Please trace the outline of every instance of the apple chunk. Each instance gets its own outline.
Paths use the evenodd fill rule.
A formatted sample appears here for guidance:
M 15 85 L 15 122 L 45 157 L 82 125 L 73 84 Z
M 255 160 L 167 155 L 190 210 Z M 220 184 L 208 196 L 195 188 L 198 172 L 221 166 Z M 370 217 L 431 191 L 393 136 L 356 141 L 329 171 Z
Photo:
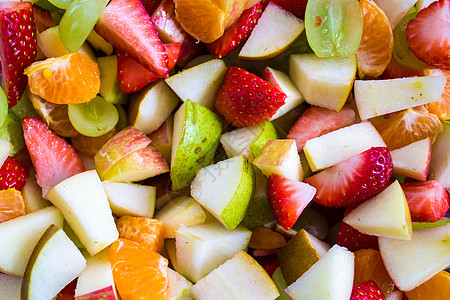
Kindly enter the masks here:
M 433 146 L 431 157 L 431 160 L 429 172 L 429 180 L 439 180 L 446 190 L 450 192 L 450 124 L 443 122 L 443 131 L 438 136 Z
M 393 164 L 393 173 L 396 174 L 412 178 L 421 181 L 426 181 L 430 165 L 432 147 L 432 143 L 429 137 L 428 138 L 414 142 L 408 145 L 398 149 L 391 151 L 391 153 Z
M 20 296 L 21 286 L 22 282 L 22 278 L 17 276 L 4 274 L 5 273 L 0 273 L 0 299 L 17 300 L 21 299 Z

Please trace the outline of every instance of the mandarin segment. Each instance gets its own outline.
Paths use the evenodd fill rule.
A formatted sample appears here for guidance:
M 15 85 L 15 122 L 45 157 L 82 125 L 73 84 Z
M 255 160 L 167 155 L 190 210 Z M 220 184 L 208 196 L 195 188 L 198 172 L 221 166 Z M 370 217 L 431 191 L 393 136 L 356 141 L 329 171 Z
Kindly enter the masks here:
M 144 217 L 135 217 L 126 215 L 121 217 L 116 223 L 120 238 L 130 240 L 138 243 L 153 251 L 160 253 L 164 245 L 164 229 L 163 222 L 160 220 Z
M 448 300 L 450 296 L 450 273 L 445 271 L 441 271 L 424 283 L 420 285 L 412 290 L 405 293 L 409 300 L 420 300 L 424 299 L 443 300 Z
M 432 103 L 427 104 L 428 110 L 429 112 L 434 114 L 438 116 L 441 120 L 446 120 L 450 119 L 450 69 L 441 69 L 440 72 L 444 72 L 443 73 L 446 77 L 447 81 L 444 87 L 444 90 L 441 96 L 441 99 L 435 102 L 430 102 Z
M 10 188 L 5 190 L 0 190 L 0 223 L 13 219 L 20 216 L 25 215 L 26 211 L 25 210 L 25 204 L 21 192 L 13 188 Z
M 117 289 L 122 300 L 133 300 L 138 299 L 147 300 L 164 300 L 168 290 L 168 262 L 166 258 L 142 245 L 135 242 L 119 238 L 111 246 L 109 250 L 110 259 L 112 267 L 113 276 Z
M 87 102 L 96 96 L 100 88 L 100 78 L 98 65 L 87 56 L 81 53 L 70 53 L 60 57 L 48 58 L 45 60 L 36 62 L 26 68 L 24 72 L 28 77 L 28 82 L 31 92 L 38 95 L 48 101 L 56 104 L 81 103 Z

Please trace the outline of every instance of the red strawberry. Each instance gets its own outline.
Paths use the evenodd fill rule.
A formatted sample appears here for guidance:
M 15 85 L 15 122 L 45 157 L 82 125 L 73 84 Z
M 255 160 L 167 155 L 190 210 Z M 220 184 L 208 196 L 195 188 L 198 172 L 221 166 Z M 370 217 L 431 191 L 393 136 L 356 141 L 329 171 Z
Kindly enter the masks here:
M 385 300 L 384 294 L 383 293 L 376 283 L 373 280 L 369 280 L 354 286 L 353 287 L 350 300 Z
M 117 59 L 118 76 L 119 86 L 124 93 L 131 93 L 136 92 L 140 90 L 149 83 L 157 80 L 158 76 L 144 67 L 126 54 L 127 53 L 117 52 Z M 171 44 L 165 44 L 169 60 L 168 67 L 169 72 L 174 67 L 178 59 L 180 51 L 180 43 L 173 43 Z
M 211 53 L 212 53 L 214 57 L 219 58 L 227 54 L 247 39 L 250 34 L 261 16 L 263 8 L 262 3 L 257 3 L 257 4 L 243 12 L 237 21 L 232 24 L 224 33 L 221 37 L 212 43 L 206 45 Z
M 33 9 L 34 17 L 36 29 L 38 33 L 40 33 L 51 27 L 58 26 L 52 17 L 50 12 L 34 4 Z
M 23 73 L 24 69 L 35 61 L 37 40 L 36 39 L 34 17 L 32 9 L 32 4 L 29 2 L 7 1 L 9 2 L 0 2 L 0 53 L 3 87 L 7 96 L 9 107 L 14 106 L 21 98 L 27 83 L 27 77 Z
M 74 280 L 64 287 L 57 295 L 55 300 L 74 300 L 75 298 L 75 291 L 77 283 L 77 279 L 74 279 Z
M 443 218 L 449 209 L 449 204 L 450 202 L 449 195 L 439 181 L 434 180 L 423 182 L 410 182 L 401 184 L 404 193 L 407 200 L 412 220 L 416 222 L 435 222 Z
M 268 3 L 273 2 L 277 4 L 285 10 L 289 11 L 291 13 L 297 17 L 297 18 L 304 19 L 307 4 L 308 0 L 263 0 L 263 5 L 267 7 Z
M 257 76 L 237 67 L 230 67 L 226 72 L 224 80 L 217 93 L 215 104 L 216 109 L 228 122 L 237 127 L 242 127 L 254 125 L 270 118 L 285 102 L 286 95 L 277 88 Z
M 140 0 L 112 0 L 105 8 L 95 27 L 96 32 L 115 47 L 118 51 L 125 52 L 139 63 L 159 77 L 168 77 L 168 58 L 165 47 L 159 38 L 158 33 L 151 18 Z
M 149 14 L 152 14 L 155 9 L 156 9 L 161 2 L 163 0 L 141 0 L 146 10 Z
M 314 201 L 318 204 L 329 207 L 341 207 L 360 203 L 383 190 L 389 183 L 393 168 L 392 157 L 387 147 L 372 147 L 372 148 L 320 172 L 306 179 L 305 181 L 318 189 Z
M 284 229 L 289 230 L 295 223 L 306 206 L 310 203 L 316 192 L 315 188 L 303 182 L 292 180 L 276 174 L 272 174 L 268 179 L 267 184 L 269 201 L 272 208 L 279 223 Z
M 0 189 L 14 188 L 18 190 L 21 190 L 25 184 L 28 174 L 24 167 L 20 162 L 16 160 L 11 157 L 7 157 L 7 158 L 3 164 L 0 169 Z
M 84 171 L 82 160 L 74 148 L 63 139 L 50 130 L 45 123 L 38 119 L 34 118 L 23 118 L 22 123 L 26 145 L 31 157 L 32 162 L 36 171 L 36 177 L 37 183 L 42 189 L 42 195 L 45 196 L 50 189 L 63 180 L 71 176 Z
M 261 263 L 261 266 L 265 269 L 269 276 L 272 276 L 275 271 L 279 266 L 279 261 L 277 256 L 276 256 L 271 259 L 265 261 Z
M 450 0 L 439 0 L 432 3 L 427 7 L 417 13 L 416 18 L 411 20 L 408 24 L 405 32 L 408 43 L 412 51 L 419 59 L 428 64 L 435 67 L 447 69 L 450 68 Z
M 288 138 L 296 140 L 297 148 L 300 153 L 308 140 L 325 134 L 338 129 L 355 124 L 355 112 L 351 109 L 349 105 L 345 105 L 339 112 L 316 106 L 312 106 L 303 112 L 303 113 L 289 131 Z

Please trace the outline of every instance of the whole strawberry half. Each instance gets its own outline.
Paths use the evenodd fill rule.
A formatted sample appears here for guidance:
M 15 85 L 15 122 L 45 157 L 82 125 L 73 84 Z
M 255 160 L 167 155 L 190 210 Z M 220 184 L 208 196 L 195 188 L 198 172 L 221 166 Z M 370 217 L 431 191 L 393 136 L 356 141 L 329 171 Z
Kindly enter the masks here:
M 72 146 L 48 128 L 46 124 L 37 118 L 23 118 L 22 124 L 26 146 L 28 150 L 34 167 L 36 172 L 36 179 L 37 183 L 42 189 L 43 198 L 50 189 L 65 179 L 84 171 L 84 167 L 81 158 Z
M 246 40 L 252 31 L 262 14 L 263 7 L 261 3 L 257 3 L 257 4 L 243 12 L 237 21 L 234 22 L 229 28 L 225 30 L 224 34 L 218 39 L 212 43 L 206 45 L 213 56 L 217 58 L 224 56 L 234 49 L 239 45 Z
M 415 19 L 412 19 L 408 24 L 405 33 L 409 45 L 414 54 L 422 61 L 434 67 L 447 69 L 450 68 L 450 0 L 439 0 L 432 3 L 427 7 L 418 12 Z
M 284 229 L 289 230 L 295 223 L 303 211 L 313 198 L 317 190 L 312 186 L 303 182 L 292 180 L 276 174 L 272 174 L 268 179 L 267 184 L 269 202 L 279 223 Z
M 35 61 L 37 40 L 36 39 L 34 16 L 31 2 L 7 1 L 9 2 L 0 2 L 0 54 L 3 88 L 7 96 L 9 108 L 13 106 L 21 99 L 27 83 L 27 77 L 23 73 L 24 69 Z
M 215 103 L 215 108 L 228 122 L 237 127 L 242 127 L 254 125 L 270 118 L 285 102 L 286 95 L 281 91 L 256 75 L 250 73 L 243 69 L 233 66 L 228 69 L 226 73 L 223 81 L 217 93 Z
M 131 93 L 136 92 L 140 90 L 149 83 L 157 80 L 159 77 L 152 72 L 147 69 L 125 53 L 118 51 L 117 56 L 118 80 L 120 89 L 125 93 Z M 168 70 L 170 71 L 175 65 L 178 59 L 180 51 L 180 43 L 173 43 L 169 44 L 165 44 L 169 60 L 168 63 Z
M 28 177 L 28 173 L 23 165 L 18 161 L 11 157 L 7 157 L 7 158 L 3 164 L 0 169 L 0 189 L 14 188 L 18 190 L 21 190 L 25 184 Z
M 341 207 L 360 203 L 372 196 L 382 191 L 389 183 L 393 168 L 392 157 L 387 147 L 373 147 L 355 156 L 350 158 L 318 173 L 306 179 L 305 181 L 315 187 L 317 191 L 314 201 L 321 205 L 329 207 Z
M 385 300 L 384 294 L 383 293 L 376 283 L 372 280 L 368 280 L 368 281 L 363 282 L 353 287 L 351 295 L 350 300 Z
M 411 215 L 412 221 L 419 222 L 435 222 L 443 218 L 449 209 L 449 201 L 450 203 L 449 195 L 442 185 L 437 179 L 424 182 L 414 182 L 402 183 L 401 186 L 405 195 Z

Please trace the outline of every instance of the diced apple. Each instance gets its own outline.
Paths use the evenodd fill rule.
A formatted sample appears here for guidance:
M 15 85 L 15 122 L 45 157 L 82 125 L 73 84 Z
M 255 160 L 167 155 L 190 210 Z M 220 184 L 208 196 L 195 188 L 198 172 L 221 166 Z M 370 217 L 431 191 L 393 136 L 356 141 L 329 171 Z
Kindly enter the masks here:
M 388 0 L 373 0 L 386 14 L 393 30 L 406 14 L 407 14 L 417 1 L 418 0 L 394 0 L 396 1 Z
M 60 211 L 56 207 L 52 206 L 28 214 L 0 224 L 0 240 L 5 242 L 0 243 L 0 271 L 5 273 L 23 277 L 27 263 L 39 239 L 51 224 L 55 224 L 59 227 L 63 227 L 63 217 Z
M 28 173 L 28 177 L 24 186 L 21 190 L 27 213 L 37 211 L 43 208 L 50 206 L 51 204 L 50 202 L 42 197 L 42 193 L 41 186 L 37 185 L 35 176 L 36 172 L 35 172 L 34 168 L 31 168 Z
M 445 75 L 439 75 L 433 76 L 399 78 L 380 80 L 356 80 L 354 86 L 354 94 L 357 107 L 360 117 L 363 120 L 398 111 L 420 105 L 440 100 L 446 81 Z
M 70 53 L 63 45 L 59 36 L 59 26 L 55 26 L 47 29 L 37 35 L 37 42 L 41 50 L 46 57 L 58 57 Z
M 152 218 L 155 210 L 156 187 L 132 183 L 116 182 L 106 180 L 102 182 L 108 198 L 111 209 L 114 215 L 119 216 L 127 215 L 139 217 L 147 217 Z
M 450 124 L 443 122 L 443 132 L 440 133 L 435 141 L 432 152 L 431 156 L 431 160 L 429 172 L 429 180 L 439 180 L 446 190 L 450 192 Z
M 293 139 L 278 139 L 268 141 L 266 145 L 262 148 L 259 156 L 254 159 L 253 164 L 259 168 L 266 177 L 268 177 L 272 174 L 277 174 L 290 179 L 298 181 L 303 181 L 303 171 L 295 140 Z
M 119 235 L 113 217 L 105 190 L 102 183 L 95 170 L 80 173 L 66 179 L 54 187 L 48 192 L 47 197 L 54 205 L 60 209 L 68 223 L 82 243 L 86 248 L 90 255 L 94 255 L 108 246 L 117 239 Z
M 21 290 L 22 278 L 17 276 L 0 273 L 0 299 L 16 300 L 20 300 L 21 298 L 20 292 Z
M 269 2 L 247 40 L 239 53 L 239 58 L 245 60 L 261 60 L 270 58 L 275 56 L 282 52 L 290 46 L 304 30 L 304 21 L 296 17 L 273 2 Z
M 270 277 L 257 261 L 244 251 L 240 250 L 235 255 L 199 281 L 192 287 L 192 292 L 195 298 L 201 300 L 215 299 L 219 295 L 224 299 L 232 299 L 243 300 L 248 299 L 269 300 L 276 299 L 279 295 L 278 289 Z
M 390 237 L 405 240 L 411 240 L 412 232 L 411 216 L 406 198 L 398 181 L 395 181 L 379 193 L 361 204 L 344 217 L 343 221 L 359 231 L 366 234 L 380 236 Z
M 386 269 L 397 287 L 403 291 L 409 291 L 423 283 L 450 265 L 450 224 L 433 228 L 414 231 L 411 241 L 407 241 L 394 238 L 384 237 L 379 237 L 378 240 L 380 251 Z
M 432 147 L 431 138 L 427 138 L 422 140 L 415 142 L 401 148 L 391 151 L 391 154 L 393 162 L 393 173 L 421 181 L 426 181 L 430 165 Z
M 173 115 L 171 115 L 162 123 L 160 127 L 147 136 L 153 141 L 151 143 L 161 154 L 168 164 L 171 160 L 171 153 L 173 141 Z
M 132 95 L 130 101 L 128 115 L 128 123 L 138 129 L 144 134 L 149 134 L 158 129 L 161 125 L 168 117 L 178 104 L 179 100 L 177 96 L 163 80 L 159 80 L 146 86 L 139 92 Z
M 290 56 L 290 60 L 289 75 L 301 94 L 309 104 L 324 107 L 336 111 L 340 111 L 344 105 L 352 89 L 357 67 L 356 56 L 344 57 L 337 57 L 321 58 L 313 54 L 296 54 Z
M 213 59 L 206 62 L 184 70 L 164 80 L 167 81 L 166 82 L 181 99 L 181 100 L 185 102 L 189 99 L 211 110 L 214 110 L 215 99 L 215 95 L 222 82 L 227 69 L 224 61 L 220 59 Z
M 372 124 L 368 122 L 362 122 L 336 130 L 321 136 L 308 140 L 303 149 L 310 167 L 313 172 L 329 167 L 356 155 L 357 155 L 373 147 L 386 147 L 385 143 L 378 132 Z
M 12 144 L 7 141 L 3 139 L 0 139 L 0 167 L 4 163 L 6 159 L 10 154 L 13 148 Z

